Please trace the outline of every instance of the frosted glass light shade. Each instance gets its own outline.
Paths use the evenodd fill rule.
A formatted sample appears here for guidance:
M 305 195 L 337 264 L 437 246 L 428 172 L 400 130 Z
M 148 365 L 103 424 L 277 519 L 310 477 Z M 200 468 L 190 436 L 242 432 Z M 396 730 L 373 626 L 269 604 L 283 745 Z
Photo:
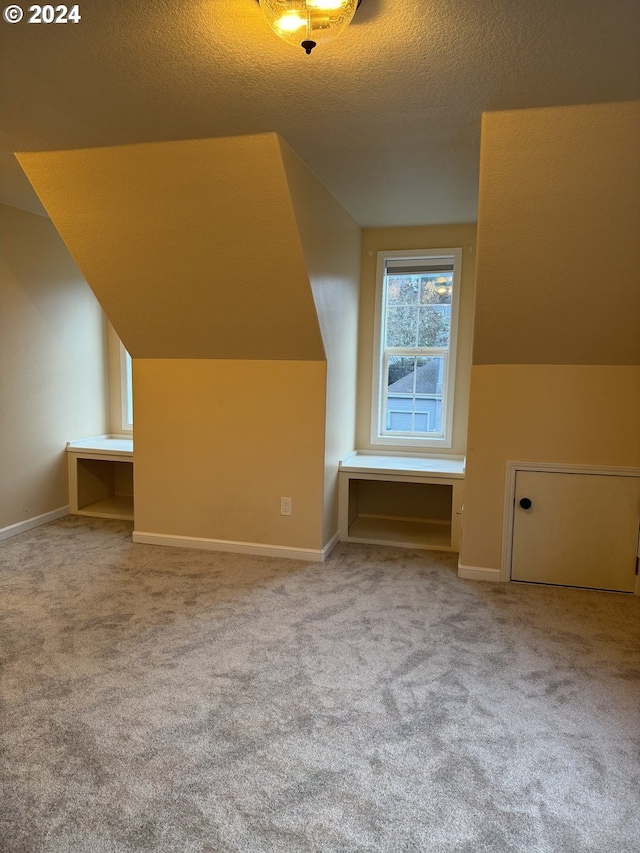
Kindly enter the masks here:
M 290 44 L 303 47 L 308 54 L 318 44 L 328 42 L 344 31 L 352 19 L 360 0 L 259 0 L 261 8 L 270 26 L 279 37 Z

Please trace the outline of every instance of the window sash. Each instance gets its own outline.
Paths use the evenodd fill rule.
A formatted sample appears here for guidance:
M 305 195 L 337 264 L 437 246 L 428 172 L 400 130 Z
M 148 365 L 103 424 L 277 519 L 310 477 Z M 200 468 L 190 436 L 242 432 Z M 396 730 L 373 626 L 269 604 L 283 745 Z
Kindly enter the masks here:
M 449 350 L 444 348 L 384 348 L 381 369 L 381 395 L 379 421 L 379 434 L 384 437 L 398 436 L 407 438 L 424 437 L 434 440 L 441 440 L 445 438 L 448 369 L 449 363 Z M 389 369 L 389 359 L 394 356 L 420 358 L 438 357 L 443 359 L 442 373 L 443 377 L 442 387 L 440 393 L 402 392 L 395 392 L 390 395 L 387 380 Z M 389 396 L 412 400 L 423 399 L 440 401 L 441 407 L 441 428 L 438 432 L 390 429 L 387 425 L 390 411 L 389 404 Z M 412 408 L 412 424 L 415 424 L 415 417 L 416 413 L 415 402 Z M 430 424 L 430 413 L 426 412 L 427 419 Z

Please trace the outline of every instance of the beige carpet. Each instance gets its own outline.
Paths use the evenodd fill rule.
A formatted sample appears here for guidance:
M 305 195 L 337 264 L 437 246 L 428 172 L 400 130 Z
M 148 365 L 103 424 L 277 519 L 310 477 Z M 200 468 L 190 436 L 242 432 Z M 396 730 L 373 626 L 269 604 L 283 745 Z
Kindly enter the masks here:
M 536 586 L 484 584 L 457 579 L 455 555 L 366 546 L 340 545 L 326 564 L 317 564 L 131 544 L 129 524 L 70 517 L 2 543 L 3 773 L 1 846 L 4 853 L 218 853 L 411 853 L 415 852 L 630 853 L 640 851 L 638 660 L 639 600 L 631 596 Z

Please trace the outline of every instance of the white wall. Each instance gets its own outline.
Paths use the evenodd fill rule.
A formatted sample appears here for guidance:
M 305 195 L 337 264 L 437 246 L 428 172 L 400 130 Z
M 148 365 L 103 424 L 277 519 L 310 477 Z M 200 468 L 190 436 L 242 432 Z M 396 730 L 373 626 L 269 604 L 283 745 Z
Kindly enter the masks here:
M 105 319 L 99 305 L 49 220 L 1 204 L 0 258 L 2 281 L 0 296 L 0 465 L 2 472 L 2 486 L 0 494 L 0 530 L 69 505 L 65 446 L 67 441 L 108 431 L 108 410 L 106 372 Z

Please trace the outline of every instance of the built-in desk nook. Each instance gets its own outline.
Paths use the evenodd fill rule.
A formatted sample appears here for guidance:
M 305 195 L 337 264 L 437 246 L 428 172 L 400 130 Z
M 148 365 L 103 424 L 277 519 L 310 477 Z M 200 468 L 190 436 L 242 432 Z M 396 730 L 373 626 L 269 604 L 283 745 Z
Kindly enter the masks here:
M 438 456 L 387 454 L 381 455 L 365 451 L 355 451 L 339 463 L 339 524 L 341 541 L 359 543 L 396 545 L 403 547 L 455 551 L 459 550 L 462 510 L 462 490 L 464 478 L 465 458 L 460 456 Z
M 106 435 L 67 442 L 67 448 L 69 471 L 69 496 L 70 510 L 72 514 L 115 519 L 133 520 L 133 440 L 126 436 Z

